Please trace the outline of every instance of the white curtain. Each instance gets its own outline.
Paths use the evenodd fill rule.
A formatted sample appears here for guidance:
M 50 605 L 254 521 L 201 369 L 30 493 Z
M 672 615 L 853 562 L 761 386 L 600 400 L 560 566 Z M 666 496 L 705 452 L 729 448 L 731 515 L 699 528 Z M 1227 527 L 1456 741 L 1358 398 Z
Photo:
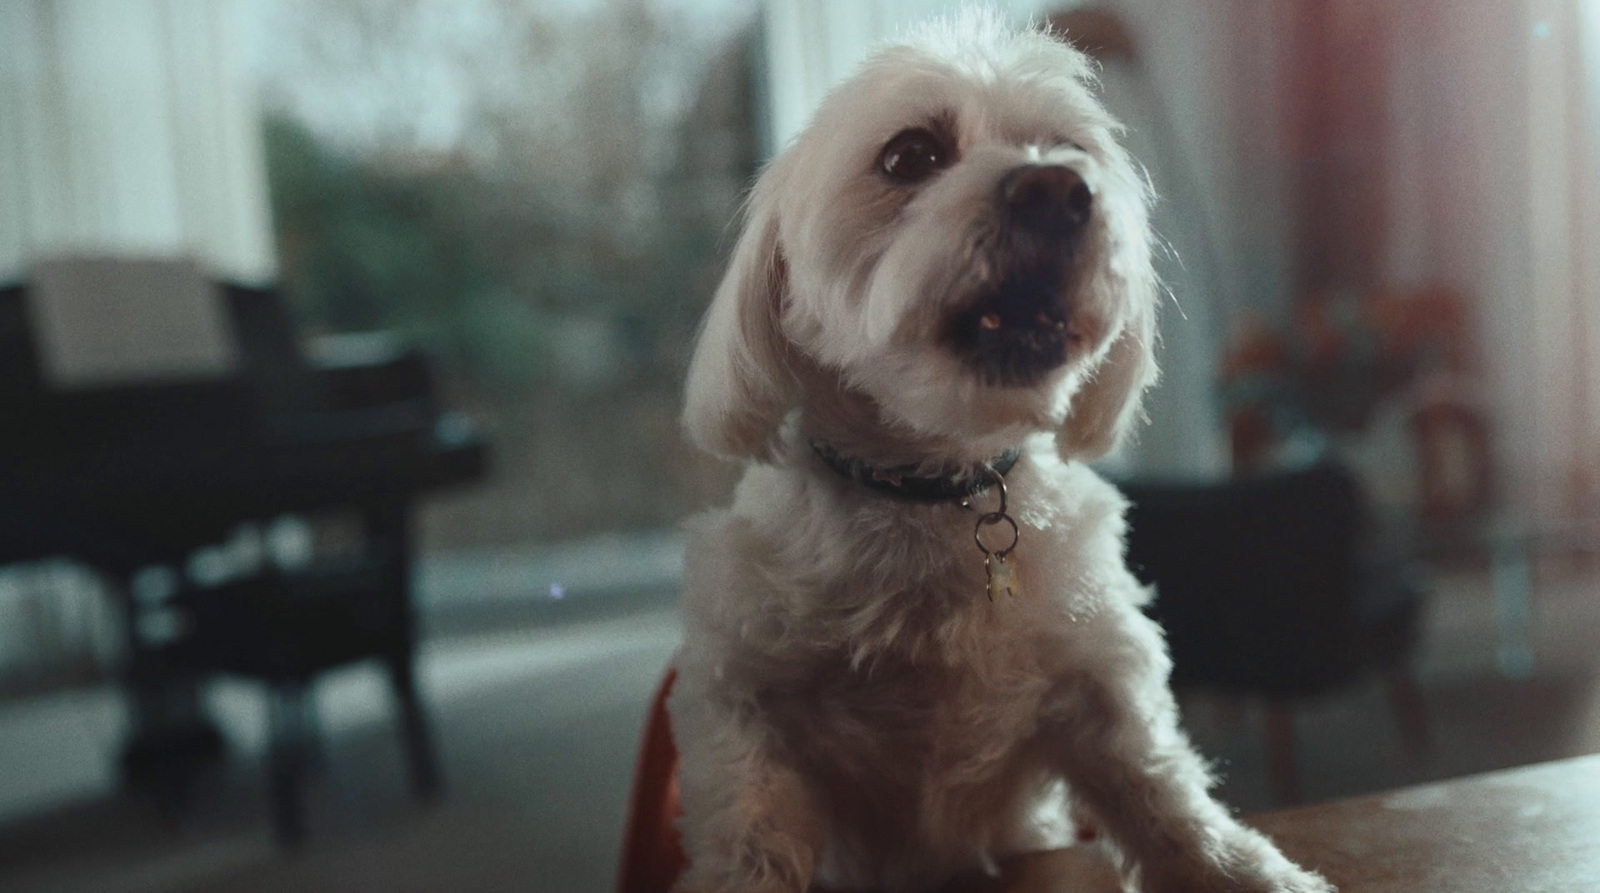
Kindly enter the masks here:
M 258 117 L 240 55 L 236 4 L 230 0 L 8 0 L 0 5 L 0 282 L 20 279 L 34 258 L 75 253 L 198 258 L 219 275 L 249 282 L 270 281 L 276 269 Z

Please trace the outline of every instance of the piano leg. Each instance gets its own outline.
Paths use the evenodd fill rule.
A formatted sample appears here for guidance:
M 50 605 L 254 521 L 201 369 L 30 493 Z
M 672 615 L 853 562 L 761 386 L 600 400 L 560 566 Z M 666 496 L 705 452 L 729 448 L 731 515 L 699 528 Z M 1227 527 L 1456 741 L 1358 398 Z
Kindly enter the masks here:
M 395 698 L 414 794 L 424 802 L 436 798 L 442 788 L 442 775 L 435 746 L 420 698 L 415 671 L 416 635 L 412 593 L 413 573 L 413 542 L 409 503 L 402 499 L 367 505 L 363 511 L 366 530 L 374 552 L 382 557 L 385 570 L 384 588 L 395 600 L 397 623 L 395 629 L 396 637 L 384 659 Z
M 301 680 L 276 683 L 270 688 L 268 773 L 275 835 L 282 846 L 292 847 L 304 841 L 306 833 L 304 789 L 311 749 L 309 734 L 307 684 Z
M 120 767 L 124 784 L 151 791 L 168 817 L 175 819 L 183 812 L 190 782 L 197 770 L 221 758 L 226 746 L 218 726 L 206 715 L 198 678 L 171 667 L 158 646 L 147 639 L 142 629 L 144 607 L 134 595 L 131 574 L 128 579 L 116 580 L 111 587 L 121 606 L 127 654 L 123 677 L 129 727 L 120 756 Z
M 166 676 L 158 678 L 132 679 L 126 688 L 131 725 L 122 746 L 119 762 L 123 784 L 153 796 L 163 815 L 175 823 L 186 813 L 192 783 L 203 768 L 221 759 L 227 748 L 217 725 L 202 711 L 198 680 L 184 676 Z
M 396 697 L 400 723 L 408 760 L 413 791 L 418 800 L 431 801 L 439 795 L 442 783 L 437 755 L 424 713 L 419 702 L 412 659 L 408 656 L 389 659 L 388 666 L 391 684 Z

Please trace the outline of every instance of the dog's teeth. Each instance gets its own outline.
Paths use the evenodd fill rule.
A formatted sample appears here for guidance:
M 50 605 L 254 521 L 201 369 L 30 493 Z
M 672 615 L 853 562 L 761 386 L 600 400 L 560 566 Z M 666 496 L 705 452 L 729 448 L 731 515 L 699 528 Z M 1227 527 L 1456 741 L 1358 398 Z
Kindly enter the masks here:
M 984 315 L 979 319 L 979 324 L 982 329 L 991 331 L 999 329 L 1002 323 L 1000 316 L 996 313 L 991 312 Z

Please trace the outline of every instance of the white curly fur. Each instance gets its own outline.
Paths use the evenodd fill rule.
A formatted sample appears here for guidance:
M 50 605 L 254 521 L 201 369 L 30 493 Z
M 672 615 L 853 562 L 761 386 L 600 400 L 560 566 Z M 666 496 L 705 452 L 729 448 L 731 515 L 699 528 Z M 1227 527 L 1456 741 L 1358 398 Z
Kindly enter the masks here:
M 995 13 L 968 11 L 884 48 L 825 100 L 809 127 L 767 168 L 752 191 L 745 229 L 707 317 L 688 378 L 685 427 L 704 448 L 751 461 L 731 507 L 693 520 L 683 599 L 686 628 L 670 710 L 680 753 L 687 891 L 803 891 L 813 883 L 839 889 L 923 890 L 1005 855 L 1062 843 L 1064 779 L 1074 808 L 1103 830 L 1131 888 L 1149 891 L 1328 891 L 1325 881 L 1293 865 L 1210 797 L 1208 770 L 1179 729 L 1161 631 L 1139 611 L 1147 594 L 1123 565 L 1123 498 L 1083 463 L 1110 450 L 1127 429 L 1153 373 L 1155 295 L 1144 179 L 1115 140 L 1117 125 L 1095 100 L 1089 60 L 1046 32 L 1008 27 Z M 983 245 L 1000 177 L 1022 164 L 1071 166 L 1095 192 L 1070 301 L 1079 340 L 1063 365 L 1026 387 L 984 385 L 938 338 L 939 326 L 994 273 Z M 834 474 L 808 448 L 814 439 L 881 466 L 961 467 L 1022 444 L 1022 457 L 1006 479 L 1019 527 L 1020 596 L 990 604 L 970 509 L 885 496 Z M 959 161 L 914 191 L 885 184 L 874 163 L 886 139 L 937 116 L 951 125 L 960 143 Z

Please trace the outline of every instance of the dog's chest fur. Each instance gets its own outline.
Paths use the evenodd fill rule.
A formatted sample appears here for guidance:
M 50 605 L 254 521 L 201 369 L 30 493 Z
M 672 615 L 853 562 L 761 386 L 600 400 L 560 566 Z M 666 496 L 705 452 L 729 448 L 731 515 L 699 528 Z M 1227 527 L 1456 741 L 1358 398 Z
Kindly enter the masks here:
M 788 755 L 809 779 L 839 833 L 835 836 L 885 852 L 966 848 L 976 830 L 991 826 L 1013 812 L 1018 791 L 1040 770 L 1040 760 L 1032 753 L 1045 678 L 1030 655 L 1020 650 L 989 655 L 985 666 L 940 663 L 936 660 L 885 656 L 870 665 L 851 666 L 845 655 L 818 663 L 800 688 L 768 692 L 761 702 Z
M 874 865 L 874 883 L 899 872 L 944 871 L 943 856 L 959 864 L 1032 844 L 1031 805 L 1044 793 L 1048 777 L 1037 743 L 1039 717 L 1071 638 L 1070 604 L 1077 558 L 1062 546 L 1079 519 L 1043 518 L 1049 532 L 1027 524 L 1017 554 L 1025 590 L 1017 598 L 988 602 L 982 556 L 971 539 L 976 514 L 953 505 L 920 505 L 838 492 L 830 481 L 759 468 L 747 479 L 731 512 L 711 514 L 696 525 L 685 603 L 691 636 L 684 653 L 706 657 L 724 697 L 745 703 L 755 720 L 771 729 L 786 762 L 802 772 L 830 825 L 830 853 L 823 872 L 842 882 L 857 875 L 850 866 Z
M 869 610 L 844 611 L 824 622 L 852 631 L 853 639 L 831 648 L 779 647 L 765 655 L 786 665 L 781 679 L 754 692 L 762 716 L 777 734 L 784 757 L 801 771 L 829 824 L 829 843 L 820 876 L 841 883 L 916 883 L 924 871 L 935 877 L 950 870 L 942 861 L 965 865 L 988 854 L 1026 848 L 1028 804 L 1043 792 L 1046 773 L 1035 741 L 1041 701 L 1050 683 L 1039 658 L 1040 641 L 1018 622 L 1029 612 L 1021 604 L 989 604 L 984 594 L 981 558 L 974 548 L 937 579 L 897 590 L 885 587 Z
M 897 787 L 903 795 L 933 796 L 945 794 L 966 782 L 981 782 L 1017 757 L 1017 749 L 1033 734 L 1038 705 L 1047 684 L 1033 643 L 1020 632 L 1000 632 L 987 642 L 965 639 L 991 624 L 981 619 L 959 619 L 930 629 L 914 630 L 916 609 L 908 609 L 911 620 L 888 611 L 857 621 L 878 640 L 874 647 L 842 645 L 831 649 L 783 654 L 789 669 L 782 679 L 758 691 L 759 703 L 799 763 L 846 784 Z M 983 599 L 981 582 L 964 575 L 950 586 L 963 597 Z M 936 602 L 950 597 L 911 590 L 885 595 L 894 600 Z

